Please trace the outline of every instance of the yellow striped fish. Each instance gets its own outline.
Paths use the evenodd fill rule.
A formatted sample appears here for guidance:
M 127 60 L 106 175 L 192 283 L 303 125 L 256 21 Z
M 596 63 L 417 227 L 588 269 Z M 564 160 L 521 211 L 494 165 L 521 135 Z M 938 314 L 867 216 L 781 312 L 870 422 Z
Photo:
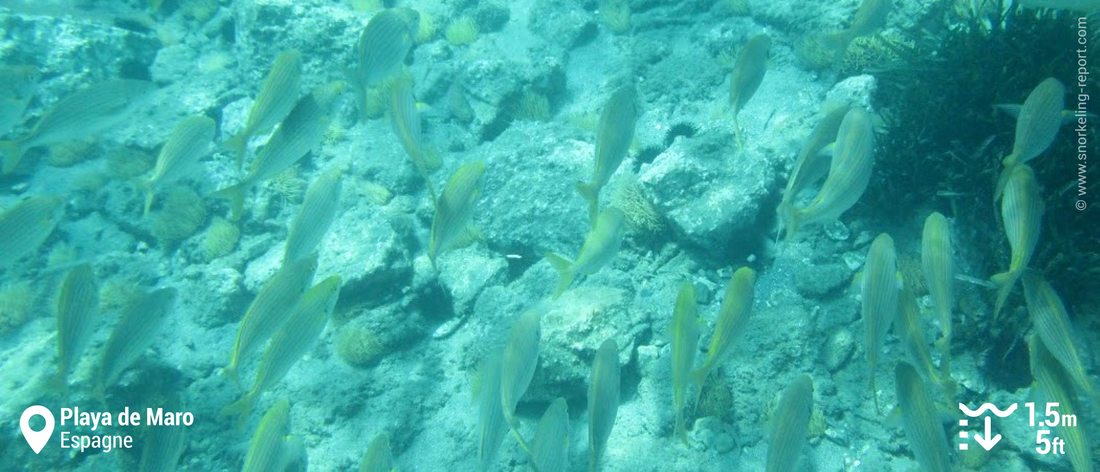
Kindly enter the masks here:
M 69 271 L 62 282 L 57 299 L 58 347 L 58 378 L 60 385 L 68 387 L 67 376 L 78 363 L 95 330 L 99 304 L 98 290 L 92 266 L 88 264 L 82 264 Z
M 725 359 L 747 324 L 754 298 L 754 287 L 756 279 L 756 272 L 748 267 L 740 267 L 733 275 L 726 289 L 725 294 L 717 315 L 715 327 L 703 365 L 692 374 L 700 395 L 707 375 Z
M 541 334 L 541 312 L 533 309 L 525 312 L 515 321 L 501 358 L 500 384 L 500 398 L 503 414 L 515 437 L 525 451 L 529 452 L 530 448 L 518 431 L 518 421 L 515 417 L 515 408 L 529 386 L 538 363 L 539 349 Z
M 264 343 L 286 320 L 306 289 L 310 284 L 317 266 L 317 256 L 314 254 L 309 257 L 286 263 L 264 283 L 246 311 L 240 323 L 229 363 L 224 372 L 239 385 L 238 369 L 244 357 Z
M 737 117 L 740 111 L 756 92 L 766 73 L 771 42 L 770 37 L 764 34 L 760 34 L 750 38 L 742 48 L 730 76 L 730 89 L 729 100 L 732 112 L 735 137 L 738 146 L 742 147 L 743 143 Z
M 591 275 L 597 272 L 613 260 L 620 248 L 622 239 L 625 229 L 624 221 L 625 217 L 622 211 L 613 207 L 608 207 L 600 213 L 595 225 L 588 234 L 575 260 L 570 261 L 554 253 L 547 253 L 545 257 L 559 274 L 559 281 L 553 297 L 557 298 L 570 286 L 577 274 Z
M 138 472 L 176 472 L 180 458 L 187 447 L 188 437 L 187 432 L 189 428 L 176 426 L 148 426 L 141 441 L 142 449 L 140 460 L 138 467 Z M 168 392 L 163 396 L 167 399 L 161 401 L 156 404 L 170 411 L 180 411 L 184 409 L 177 392 Z
M 913 366 L 903 361 L 898 363 L 895 369 L 897 395 L 902 422 L 910 448 L 913 452 L 922 471 L 931 472 L 950 472 L 951 470 L 947 438 L 935 406 L 919 375 Z
M 380 433 L 369 443 L 368 448 L 360 464 L 359 472 L 390 472 L 394 471 L 392 454 L 389 435 L 386 433 Z
M 419 15 L 413 10 L 406 8 L 385 9 L 371 17 L 366 26 L 360 34 L 356 49 L 358 65 L 352 75 L 357 88 L 364 89 L 379 84 L 397 73 L 414 42 L 419 23 Z
M 923 274 L 939 320 L 942 336 L 938 342 L 944 362 L 945 373 L 947 372 L 950 355 L 950 344 L 952 336 L 952 319 L 954 271 L 952 257 L 952 247 L 948 220 L 940 212 L 933 212 L 926 219 L 923 227 L 921 257 Z
M 564 398 L 557 397 L 546 410 L 537 426 L 535 436 L 532 442 L 531 458 L 535 469 L 540 472 L 563 471 L 568 469 L 568 450 L 570 429 L 567 403 Z
M 483 161 L 473 161 L 463 165 L 449 178 L 435 207 L 435 214 L 433 219 L 428 252 L 428 256 L 434 265 L 440 253 L 446 250 L 464 234 L 468 232 L 475 204 L 481 195 L 481 182 L 486 166 Z
M 587 394 L 587 403 L 589 424 L 588 433 L 589 444 L 588 461 L 588 472 L 595 472 L 599 467 L 599 463 L 614 425 L 620 400 L 620 379 L 619 350 L 616 342 L 609 338 L 602 343 L 594 358 Z
M 129 113 L 149 93 L 156 89 L 154 84 L 147 81 L 124 79 L 113 79 L 84 88 L 58 101 L 38 119 L 34 127 L 24 136 L 13 141 L 0 141 L 0 153 L 3 157 L 2 169 L 4 174 L 10 174 L 16 169 L 24 153 L 29 149 L 40 146 L 61 143 L 99 134 L 124 120 Z
M 125 370 L 131 366 L 157 338 L 158 331 L 164 323 L 174 304 L 177 296 L 177 290 L 173 288 L 164 288 L 145 293 L 127 308 L 114 328 L 102 352 L 100 366 L 95 384 L 95 395 L 102 399 L 106 389 L 114 385 Z
M 509 429 L 509 425 L 505 420 L 501 398 L 500 380 L 501 376 L 501 357 L 497 354 L 493 354 L 482 361 L 479 371 L 479 381 L 476 386 L 474 393 L 478 403 L 479 424 L 478 462 L 480 471 L 487 471 L 494 461 L 501 442 Z
M 276 58 L 271 69 L 262 82 L 244 128 L 238 133 L 227 140 L 225 147 L 236 154 L 238 169 L 242 168 L 247 145 L 253 135 L 265 133 L 284 119 L 296 104 L 300 91 L 300 81 L 302 61 L 300 52 L 293 50 L 288 50 L 280 53 Z
M 253 386 L 241 399 L 227 406 L 222 410 L 222 414 L 228 416 L 237 415 L 240 427 L 247 421 L 253 405 L 260 395 L 281 381 L 297 361 L 313 347 L 327 323 L 340 293 L 341 279 L 338 275 L 333 275 L 321 282 L 304 293 L 285 322 L 278 329 L 267 346 L 258 366 Z
M 200 159 L 206 155 L 213 140 L 215 132 L 215 121 L 205 116 L 193 116 L 184 119 L 176 125 L 168 139 L 162 147 L 160 151 L 151 177 L 141 184 L 147 194 L 143 213 L 147 216 L 153 204 L 156 189 L 161 188 L 186 176 Z
M 289 228 L 284 255 L 284 263 L 304 258 L 313 253 L 317 246 L 323 239 L 336 215 L 339 206 L 342 170 L 334 165 L 316 177 L 307 190 L 301 208 Z
M 252 187 L 277 175 L 289 168 L 306 155 L 320 146 L 328 129 L 333 106 L 346 85 L 342 82 L 331 82 L 315 88 L 310 94 L 298 100 L 295 105 L 253 160 L 249 173 L 240 183 L 213 193 L 214 197 L 228 199 L 231 204 L 231 219 L 238 219 L 243 209 L 245 196 Z
M 439 168 L 441 164 L 437 155 L 424 148 L 420 119 L 412 89 L 411 79 L 404 77 L 393 80 L 390 84 L 390 118 L 393 129 L 411 161 L 419 174 L 425 182 L 430 197 L 433 202 L 437 200 L 437 196 L 434 185 L 430 178 L 430 174 Z
M 999 177 L 994 196 L 995 200 L 1000 197 L 1010 175 L 1016 165 L 1025 163 L 1045 151 L 1053 141 L 1062 123 L 1065 91 L 1064 84 L 1052 77 L 1044 80 L 1031 91 L 1020 109 L 1017 118 L 1013 151 L 1003 159 L 1004 169 Z
M 1060 297 L 1043 277 L 1034 271 L 1029 271 L 1023 275 L 1023 288 L 1034 331 L 1039 337 L 1052 357 L 1058 361 L 1069 376 L 1082 391 L 1091 396 L 1095 396 L 1096 392 L 1088 376 L 1083 362 L 1073 341 L 1074 329 Z
M 685 445 L 689 445 L 685 423 L 684 412 L 691 385 L 692 378 L 691 373 L 694 369 L 695 359 L 698 348 L 699 326 L 694 287 L 691 282 L 684 282 L 678 294 L 670 328 L 671 356 L 672 365 L 671 370 L 673 390 L 673 410 L 675 414 L 675 434 Z
M 863 194 L 869 181 L 873 165 L 874 133 L 870 114 L 860 108 L 853 108 L 847 112 L 840 125 L 828 174 L 817 195 L 804 208 L 793 207 L 784 226 L 788 240 L 804 225 L 831 221 L 837 218 L 855 204 Z
M 836 48 L 838 58 L 842 58 L 850 43 L 858 37 L 870 35 L 884 27 L 887 21 L 890 9 L 890 0 L 864 0 L 856 11 L 851 25 L 847 29 L 826 36 L 826 44 Z
M 908 283 L 903 283 L 902 289 L 899 295 L 898 319 L 895 328 L 895 334 L 900 338 L 904 349 L 913 365 L 924 379 L 941 385 L 949 401 L 954 399 L 954 386 L 949 370 L 943 369 L 937 370 L 934 366 L 922 325 L 920 309 L 916 297 Z
M 771 432 L 767 453 L 766 472 L 789 472 L 795 470 L 807 441 L 809 422 L 813 409 L 813 382 L 810 376 L 803 374 L 798 377 L 783 393 L 771 421 Z
M 1083 419 L 1082 410 L 1073 387 L 1071 376 L 1049 350 L 1039 336 L 1033 334 L 1028 337 L 1030 356 L 1030 369 L 1034 379 L 1034 385 L 1043 395 L 1046 402 L 1058 403 L 1057 411 L 1063 416 L 1072 415 Z M 1069 426 L 1061 422 L 1056 428 L 1056 435 L 1065 441 L 1065 454 L 1075 472 L 1093 472 L 1095 467 L 1092 450 L 1093 444 L 1089 440 L 1084 424 Z
M 0 240 L 0 269 L 9 267 L 22 258 L 32 254 L 42 245 L 58 224 L 64 213 L 63 199 L 55 196 L 35 196 L 17 203 L 0 214 L 0 232 L 3 236 Z
M 1008 271 L 993 275 L 990 280 L 999 290 L 997 295 L 994 313 L 994 319 L 998 318 L 1001 311 L 1016 282 L 1029 264 L 1040 235 L 1041 221 L 1044 210 L 1044 204 L 1033 172 L 1029 166 L 1021 164 L 1014 167 L 1006 185 L 1004 197 L 1001 203 L 1002 220 L 1011 249 L 1011 259 Z
M 616 90 L 605 105 L 600 117 L 595 148 L 595 163 L 592 182 L 576 184 L 577 191 L 588 202 L 590 223 L 594 226 L 599 210 L 598 198 L 600 191 L 608 182 L 628 153 L 635 131 L 638 109 L 635 89 L 631 84 Z
M 264 415 L 251 439 L 242 470 L 244 472 L 266 472 L 278 470 L 285 470 L 287 455 L 285 445 L 285 439 L 288 432 L 290 409 L 290 403 L 285 399 L 280 399 L 273 404 Z
M 782 200 L 777 208 L 778 220 L 782 225 L 791 217 L 790 213 L 799 194 L 816 183 L 827 175 L 831 160 L 831 152 L 826 152 L 827 146 L 835 141 L 841 122 L 849 110 L 849 105 L 832 107 L 818 123 L 801 149 L 793 167 L 786 187 L 783 193 Z
M 861 315 L 866 331 L 866 353 L 869 366 L 869 386 L 877 412 L 879 410 L 875 383 L 876 365 L 888 331 L 895 318 L 898 305 L 898 281 L 895 246 L 892 238 L 887 233 L 881 233 L 873 241 L 869 250 L 861 280 Z

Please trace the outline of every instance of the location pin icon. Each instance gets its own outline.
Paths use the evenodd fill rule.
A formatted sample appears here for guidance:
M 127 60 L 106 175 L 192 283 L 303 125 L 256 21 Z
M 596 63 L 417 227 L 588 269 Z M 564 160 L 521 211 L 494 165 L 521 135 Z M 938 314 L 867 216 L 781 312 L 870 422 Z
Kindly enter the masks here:
M 52 435 L 55 424 L 55 420 L 50 410 L 43 406 L 39 405 L 34 405 L 24 410 L 20 419 L 20 425 L 21 431 L 25 439 L 36 455 L 44 448 Z M 33 430 L 30 426 L 30 419 L 35 416 L 41 416 L 45 421 L 45 425 L 43 429 L 38 431 Z

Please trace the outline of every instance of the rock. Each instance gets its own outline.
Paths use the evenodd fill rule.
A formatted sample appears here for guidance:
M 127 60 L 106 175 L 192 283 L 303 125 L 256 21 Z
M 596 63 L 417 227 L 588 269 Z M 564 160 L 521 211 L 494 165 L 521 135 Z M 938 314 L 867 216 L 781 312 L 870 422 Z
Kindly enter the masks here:
M 821 354 L 822 361 L 830 372 L 835 372 L 841 369 L 851 358 L 855 348 L 855 339 L 853 334 L 847 329 L 842 328 L 833 332 L 822 347 Z
M 546 251 L 553 251 L 571 258 L 577 253 L 584 239 L 588 227 L 586 203 L 574 189 L 574 183 L 582 180 L 591 171 L 593 150 L 591 144 L 579 141 L 558 139 L 562 132 L 559 126 L 551 123 L 517 122 L 493 141 L 485 144 L 483 154 L 487 163 L 482 192 L 485 196 L 478 204 L 477 213 L 493 217 L 481 219 L 475 216 L 475 223 L 482 225 L 482 232 L 490 248 L 499 252 L 537 259 Z
M 438 256 L 438 280 L 449 293 L 453 301 L 454 312 L 456 316 L 465 317 L 470 311 L 476 298 L 486 286 L 502 284 L 507 268 L 507 263 L 504 257 L 497 254 L 490 253 L 482 247 L 476 245 L 446 252 Z
M 545 41 L 567 50 L 572 49 L 590 41 L 598 35 L 599 31 L 595 15 L 585 10 L 579 1 L 536 0 L 529 16 L 528 28 Z
M 816 265 L 808 265 L 795 273 L 795 285 L 799 293 L 806 298 L 821 299 L 826 298 L 846 285 L 851 276 L 851 270 L 842 263 L 828 263 Z
M 836 84 L 826 95 L 826 103 L 847 103 L 853 106 L 868 109 L 872 109 L 871 98 L 877 86 L 876 79 L 870 75 L 860 75 L 845 79 Z
M 764 198 L 775 184 L 776 174 L 774 167 L 765 159 L 743 154 L 738 156 L 739 161 L 734 165 L 732 159 L 735 153 L 730 134 L 711 131 L 692 139 L 678 139 L 651 163 L 642 165 L 639 180 L 653 195 L 655 205 L 667 218 L 678 235 L 694 248 L 711 255 L 725 257 L 755 241 L 755 226 Z
M 632 375 L 629 362 L 636 345 L 641 339 L 638 332 L 628 328 L 634 325 L 629 308 L 628 294 L 621 289 L 599 286 L 581 286 L 568 291 L 547 308 L 541 323 L 542 334 L 538 371 L 523 401 L 549 402 L 558 397 L 563 397 L 572 402 L 581 402 L 585 400 L 592 361 L 596 351 L 605 339 L 615 338 L 619 348 L 621 376 L 629 379 Z

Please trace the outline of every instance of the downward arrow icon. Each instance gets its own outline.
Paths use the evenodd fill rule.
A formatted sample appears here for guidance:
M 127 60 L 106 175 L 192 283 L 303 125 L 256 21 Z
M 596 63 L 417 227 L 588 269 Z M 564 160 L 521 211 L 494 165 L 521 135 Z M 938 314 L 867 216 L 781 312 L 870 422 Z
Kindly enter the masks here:
M 987 451 L 989 451 L 1002 439 L 1002 435 L 998 434 L 991 437 L 991 418 L 987 416 L 984 418 L 985 422 L 985 428 L 984 435 L 977 432 L 974 436 L 974 440 Z

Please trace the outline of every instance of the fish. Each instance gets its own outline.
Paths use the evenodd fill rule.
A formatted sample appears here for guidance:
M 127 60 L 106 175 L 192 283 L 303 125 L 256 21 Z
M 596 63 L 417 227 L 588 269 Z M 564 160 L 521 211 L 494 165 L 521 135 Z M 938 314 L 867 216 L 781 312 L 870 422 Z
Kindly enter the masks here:
M 1008 270 L 991 276 L 991 281 L 998 289 L 993 318 L 997 319 L 1018 279 L 1029 264 L 1040 235 L 1042 216 L 1044 212 L 1044 205 L 1034 173 L 1029 166 L 1022 164 L 1014 167 L 1006 185 L 1001 205 L 1002 221 L 1011 250 L 1011 257 Z
M 38 67 L 27 65 L 5 65 L 0 67 L 0 137 L 8 134 L 16 125 L 20 124 L 24 112 L 34 94 L 39 75 Z
M 878 357 L 883 347 L 887 333 L 897 315 L 899 278 L 897 270 L 895 246 L 892 238 L 887 233 L 881 233 L 875 238 L 870 247 L 860 281 L 862 298 L 861 315 L 866 331 L 866 354 L 869 366 L 869 387 L 877 410 L 879 410 L 875 382 L 875 376 Z
M 850 43 L 858 37 L 872 35 L 886 25 L 891 6 L 890 0 L 864 0 L 857 10 L 850 26 L 844 30 L 834 33 L 825 36 L 825 43 L 837 49 L 838 56 L 842 56 L 846 51 Z
M 532 448 L 531 453 L 532 462 L 536 471 L 563 471 L 568 469 L 568 457 L 569 435 L 570 429 L 567 403 L 564 398 L 558 397 L 547 408 L 536 428 L 535 436 L 531 444 Z
M 437 200 L 435 188 L 430 178 L 430 174 L 441 166 L 438 156 L 424 148 L 420 119 L 412 89 L 411 79 L 401 77 L 390 82 L 390 119 L 394 131 L 418 173 L 425 182 L 430 197 L 433 202 Z
M 246 311 L 240 323 L 229 363 L 224 371 L 235 383 L 240 384 L 238 370 L 243 359 L 269 339 L 276 330 L 286 321 L 305 290 L 310 286 L 317 264 L 317 255 L 313 254 L 309 257 L 285 263 L 264 283 Z
M 1036 332 L 1028 336 L 1030 370 L 1034 380 L 1032 387 L 1032 393 L 1041 393 L 1048 405 L 1057 403 L 1057 410 L 1062 417 L 1073 415 L 1078 418 L 1084 413 L 1073 386 L 1072 375 L 1068 373 L 1044 343 Z M 1070 426 L 1060 421 L 1053 436 L 1062 438 L 1065 442 L 1065 456 L 1069 461 L 1074 472 L 1094 472 L 1094 463 L 1092 450 L 1093 444 L 1089 439 L 1087 430 L 1083 424 Z
M 739 147 L 743 147 L 743 143 L 737 117 L 740 111 L 752 97 L 762 82 L 767 70 L 767 65 L 771 43 L 770 37 L 764 34 L 758 34 L 749 39 L 740 51 L 730 78 L 730 90 L 729 99 L 732 112 L 735 137 Z
M 216 124 L 211 118 L 199 115 L 186 118 L 176 125 L 168 139 L 162 147 L 160 151 L 151 177 L 141 183 L 146 193 L 144 215 L 148 215 L 152 207 L 156 189 L 161 188 L 186 176 L 200 159 L 207 154 L 214 137 Z
M 371 17 L 359 37 L 356 49 L 357 63 L 356 68 L 350 74 L 360 100 L 360 120 L 366 122 L 365 108 L 363 104 L 366 94 L 366 89 L 381 83 L 397 74 L 414 43 L 419 23 L 419 16 L 415 11 L 407 8 L 385 9 Z
M 766 472 L 787 472 L 795 470 L 807 441 L 808 428 L 813 409 L 813 381 L 809 375 L 801 374 L 783 392 L 771 420 L 771 430 L 766 458 Z
M 435 212 L 432 223 L 428 255 L 434 266 L 440 253 L 450 248 L 462 235 L 467 233 L 473 214 L 474 207 L 481 195 L 481 184 L 486 166 L 485 161 L 472 161 L 461 166 L 448 180 L 440 197 L 435 206 Z
M 846 105 L 833 107 L 816 125 L 810 136 L 803 145 L 796 160 L 780 203 L 777 209 L 778 219 L 782 225 L 789 218 L 797 196 L 827 175 L 831 158 L 831 152 L 823 152 L 831 143 L 835 142 L 840 125 L 844 117 L 851 108 Z
M 306 192 L 301 208 L 289 228 L 284 255 L 284 263 L 304 258 L 312 254 L 323 239 L 335 217 L 339 208 L 342 170 L 335 165 L 320 173 L 310 185 Z
M 320 146 L 329 127 L 332 109 L 345 86 L 344 82 L 334 81 L 317 87 L 309 94 L 300 98 L 254 159 L 247 176 L 237 184 L 217 191 L 211 196 L 228 200 L 231 205 L 231 220 L 237 220 L 242 212 L 245 198 L 252 187 L 281 173 L 292 166 L 306 155 Z
M 239 400 L 225 407 L 222 411 L 223 416 L 238 416 L 238 426 L 243 426 L 248 417 L 255 402 L 261 394 L 280 382 L 299 359 L 315 345 L 333 311 L 341 290 L 341 278 L 337 274 L 327 278 L 305 292 L 269 342 L 259 363 L 252 388 Z
M 631 85 L 626 85 L 615 90 L 605 105 L 599 119 L 595 150 L 595 163 L 592 180 L 588 182 L 583 182 L 576 185 L 577 192 L 588 202 L 590 224 L 594 225 L 599 213 L 598 205 L 599 192 L 609 181 L 627 155 L 634 136 L 637 118 L 639 113 L 635 88 Z
M 575 260 L 571 261 L 559 255 L 552 253 L 548 253 L 544 256 L 559 274 L 559 282 L 553 295 L 556 300 L 572 283 L 577 274 L 591 275 L 597 272 L 613 260 L 619 250 L 625 229 L 624 221 L 626 217 L 621 210 L 613 207 L 608 207 L 600 213 L 595 224 L 588 234 Z
M 394 471 L 392 454 L 389 435 L 383 432 L 375 436 L 368 445 L 368 448 L 360 463 L 359 472 L 390 472 Z
M 275 58 L 271 69 L 263 80 L 249 113 L 247 121 L 243 129 L 226 141 L 225 148 L 236 154 L 238 170 L 242 168 L 248 142 L 254 135 L 265 133 L 283 121 L 294 107 L 299 98 L 301 78 L 302 59 L 300 51 L 291 49 L 282 52 Z
M 59 100 L 40 117 L 34 126 L 26 135 L 12 141 L 0 141 L 0 153 L 3 157 L 2 174 L 10 174 L 15 170 L 27 150 L 40 146 L 60 143 L 97 135 L 111 128 L 125 119 L 134 108 L 150 93 L 156 88 L 152 82 L 127 79 L 113 79 L 87 87 Z
M 610 338 L 602 342 L 593 361 L 587 396 L 587 404 L 589 424 L 588 429 L 589 448 L 588 455 L 588 472 L 595 472 L 599 467 L 599 462 L 604 452 L 615 422 L 620 399 L 620 387 L 621 377 L 619 361 L 619 350 L 615 340 Z
M 285 441 L 288 431 L 290 411 L 289 401 L 285 399 L 279 399 L 265 413 L 251 439 L 242 470 L 244 472 L 263 472 L 279 470 L 284 470 L 287 462 L 287 454 Z
M 501 356 L 495 352 L 482 361 L 479 370 L 480 389 L 475 388 L 474 394 L 478 404 L 479 425 L 478 462 L 480 471 L 485 471 L 489 469 L 495 459 L 501 443 L 505 435 L 509 430 L 509 426 L 505 419 L 501 398 Z
M 187 446 L 188 438 L 187 432 L 189 428 L 177 426 L 147 426 L 141 442 L 142 446 L 140 461 L 138 467 L 138 472 L 173 472 L 177 470 L 180 458 Z M 184 410 L 176 392 L 167 392 L 168 400 L 157 404 L 173 411 L 179 411 Z
M 695 383 L 699 388 L 699 395 L 710 371 L 717 367 L 727 357 L 735 343 L 745 329 L 753 304 L 756 272 L 748 267 L 740 267 L 732 276 L 728 284 L 716 318 L 715 326 L 703 365 L 692 374 Z M 698 396 L 695 403 L 698 404 Z
M 500 398 L 503 415 L 517 440 L 525 451 L 530 452 L 530 447 L 518 431 L 518 421 L 515 417 L 515 408 L 529 386 L 538 363 L 540 337 L 541 339 L 541 313 L 533 308 L 521 314 L 512 327 L 509 338 L 504 348 L 501 359 L 500 386 Z
M 1064 85 L 1055 78 L 1047 78 L 1038 84 L 1029 94 L 1020 109 L 1015 128 L 1015 137 L 1012 152 L 1002 160 L 1004 168 L 998 180 L 994 196 L 995 200 L 1001 197 L 1008 179 L 1016 165 L 1025 163 L 1036 157 L 1047 149 L 1055 138 L 1063 120 L 1064 96 L 1066 92 Z
M 804 207 L 793 207 L 784 225 L 787 239 L 791 238 L 802 226 L 836 219 L 855 204 L 862 195 L 868 185 L 874 160 L 874 133 L 870 113 L 855 107 L 846 113 L 838 131 L 828 174 L 817 195 Z
M 911 449 L 922 471 L 933 472 L 951 472 L 951 468 L 947 437 L 932 399 L 925 387 L 922 378 L 914 367 L 903 360 L 896 365 L 895 374 L 898 403 L 903 427 Z
M 923 275 L 938 318 L 942 335 L 936 344 L 939 346 L 946 370 L 950 357 L 950 345 L 952 337 L 952 318 L 954 273 L 950 227 L 946 217 L 938 212 L 933 212 L 925 220 L 922 233 L 921 259 Z
M 690 282 L 683 282 L 678 294 L 670 328 L 671 356 L 671 369 L 673 392 L 673 410 L 675 414 L 675 434 L 685 445 L 689 445 L 684 416 L 684 412 L 691 385 L 692 378 L 691 373 L 694 369 L 695 359 L 698 348 L 699 326 L 694 285 Z
M 95 395 L 102 400 L 106 389 L 116 383 L 123 372 L 133 364 L 156 339 L 157 335 L 175 304 L 177 293 L 176 288 L 167 287 L 144 293 L 124 311 L 103 349 L 100 365 L 95 384 Z
M 0 234 L 4 235 L 0 240 L 0 269 L 8 268 L 24 257 L 33 254 L 46 240 L 60 221 L 64 213 L 64 201 L 58 196 L 34 196 L 21 201 L 0 214 Z
M 95 330 L 98 315 L 99 297 L 94 271 L 90 264 L 85 263 L 77 266 L 67 273 L 61 284 L 57 299 L 58 349 L 58 383 L 63 386 L 68 386 L 67 376 L 80 360 Z
M 950 400 L 954 398 L 954 385 L 949 370 L 936 368 L 929 351 L 922 323 L 920 308 L 913 290 L 908 283 L 903 283 L 898 300 L 898 319 L 894 327 L 895 333 L 900 339 L 910 361 L 924 379 L 942 386 L 946 397 Z
M 1086 372 L 1085 366 L 1073 341 L 1075 331 L 1060 297 L 1042 275 L 1033 271 L 1027 271 L 1022 278 L 1025 298 L 1035 334 L 1039 337 L 1051 356 L 1059 362 L 1065 371 L 1081 391 L 1091 396 L 1096 396 L 1096 391 Z

